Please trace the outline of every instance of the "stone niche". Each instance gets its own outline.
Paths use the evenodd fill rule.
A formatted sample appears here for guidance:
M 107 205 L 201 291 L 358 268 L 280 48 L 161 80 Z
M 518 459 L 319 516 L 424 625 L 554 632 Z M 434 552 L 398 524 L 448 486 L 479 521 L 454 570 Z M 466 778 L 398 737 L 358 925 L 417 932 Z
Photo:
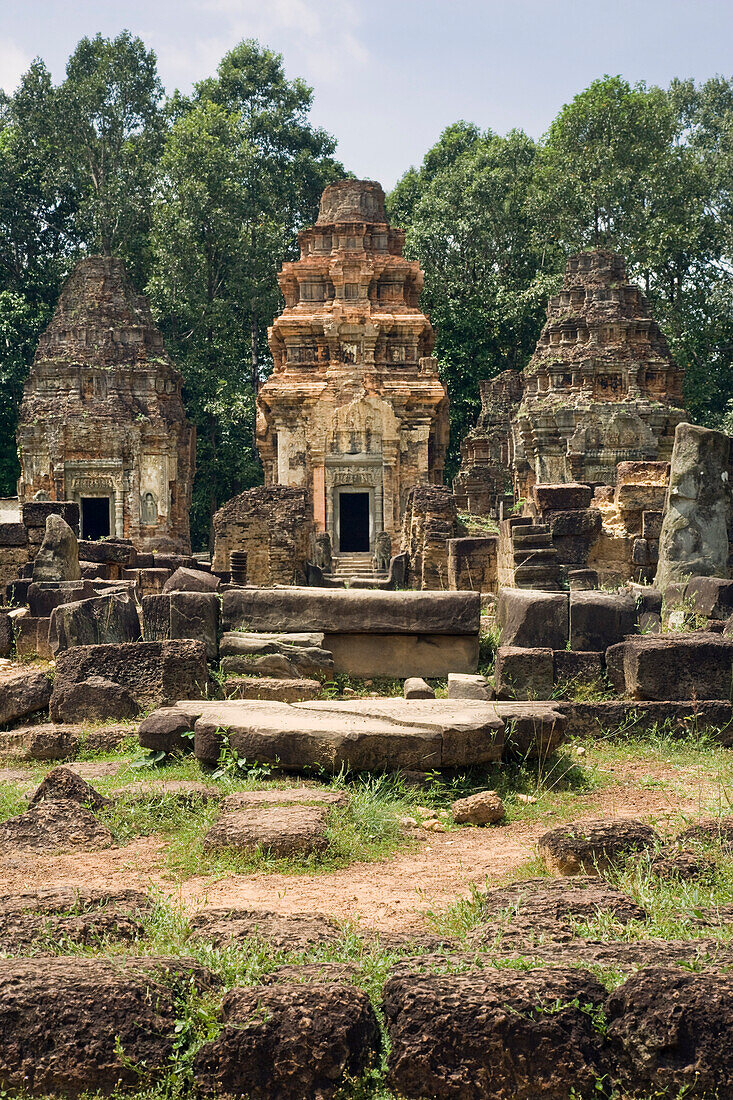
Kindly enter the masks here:
M 54 316 L 40 340 L 24 391 L 17 436 L 21 467 L 19 496 L 27 502 L 40 492 L 51 499 L 75 501 L 80 507 L 81 538 L 97 539 L 109 536 L 131 539 L 138 549 L 185 553 L 190 551 L 189 516 L 195 460 L 195 430 L 185 417 L 181 394 L 182 379 L 168 356 L 146 300 L 132 289 L 120 259 L 92 255 L 79 262 L 64 286 Z
M 230 556 L 233 550 L 246 553 L 246 580 L 248 584 L 267 586 L 278 584 L 305 583 L 305 566 L 311 546 L 313 523 L 309 499 L 305 489 L 279 486 L 266 486 L 245 491 L 225 504 L 213 517 L 214 541 L 213 572 L 224 574 L 230 572 Z
M 482 417 L 463 445 L 463 465 L 456 481 L 456 490 L 473 510 L 495 513 L 509 486 L 517 499 L 530 500 L 533 485 L 557 485 L 566 482 L 615 486 L 619 462 L 669 462 L 676 426 L 684 419 L 682 391 L 683 371 L 673 362 L 666 340 L 652 317 L 641 289 L 627 279 L 623 257 L 603 249 L 569 257 L 562 290 L 548 301 L 547 319 L 532 357 L 524 372 L 506 372 L 482 388 Z M 482 496 L 475 485 L 486 486 Z
M 258 445 L 268 486 L 304 487 L 311 499 L 316 531 L 329 533 L 334 555 L 373 555 L 379 534 L 386 532 L 397 552 L 401 519 L 410 489 L 419 484 L 441 484 L 448 433 L 448 398 L 431 354 L 434 342 L 432 326 L 417 304 L 424 279 L 417 263 L 403 258 L 404 233 L 387 224 L 382 187 L 372 181 L 344 180 L 325 189 L 316 226 L 300 232 L 300 260 L 284 265 L 278 277 L 286 305 L 268 333 L 275 368 L 258 395 Z

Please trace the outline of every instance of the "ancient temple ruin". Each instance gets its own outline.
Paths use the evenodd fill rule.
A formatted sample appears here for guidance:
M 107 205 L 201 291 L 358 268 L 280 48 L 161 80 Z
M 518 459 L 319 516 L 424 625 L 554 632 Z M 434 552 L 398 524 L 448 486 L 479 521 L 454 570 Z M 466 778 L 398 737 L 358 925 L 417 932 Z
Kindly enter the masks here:
M 306 488 L 311 497 L 316 530 L 330 534 L 334 555 L 373 555 L 379 535 L 386 532 L 394 552 L 398 549 L 401 518 L 409 490 L 417 484 L 441 484 L 448 433 L 448 398 L 431 354 L 434 342 L 432 326 L 417 304 L 424 279 L 417 263 L 403 258 L 404 233 L 387 224 L 382 187 L 371 181 L 345 180 L 325 188 L 316 225 L 300 233 L 300 260 L 284 264 L 278 279 L 286 305 L 268 333 L 275 369 L 258 396 L 258 445 L 265 472 L 265 484 Z
M 25 388 L 17 434 L 21 468 L 19 496 L 25 502 L 40 493 L 48 499 L 78 502 L 82 538 L 97 539 L 109 536 L 131 538 L 140 550 L 189 551 L 189 514 L 195 459 L 195 429 L 186 419 L 181 394 L 182 380 L 165 350 L 162 335 L 154 324 L 147 300 L 132 289 L 120 259 L 92 255 L 80 261 L 63 288 L 55 314 L 41 338 Z
M 614 485 L 619 462 L 669 461 L 676 425 L 684 419 L 682 389 L 683 372 L 673 361 L 665 337 L 652 317 L 642 289 L 628 281 L 622 256 L 599 249 L 569 258 L 562 290 L 549 301 L 546 322 L 530 362 L 521 374 L 506 372 L 482 387 L 482 413 L 478 424 L 463 445 L 463 467 L 456 483 L 456 491 L 473 511 L 495 511 L 503 494 L 511 488 L 516 498 L 530 499 L 532 485 L 574 482 L 592 485 Z

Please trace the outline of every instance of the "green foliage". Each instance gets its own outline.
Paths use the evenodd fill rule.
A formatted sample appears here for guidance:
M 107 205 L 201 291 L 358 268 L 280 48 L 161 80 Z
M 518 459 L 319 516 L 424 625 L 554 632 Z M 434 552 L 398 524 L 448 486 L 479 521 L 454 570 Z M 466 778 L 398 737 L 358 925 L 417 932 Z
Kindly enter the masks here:
M 262 480 L 254 439 L 256 391 L 271 367 L 265 330 L 281 306 L 276 275 L 283 260 L 294 258 L 297 229 L 314 220 L 322 188 L 344 171 L 332 158 L 336 141 L 308 122 L 313 92 L 302 80 L 286 80 L 281 56 L 245 40 L 224 57 L 215 76 L 198 84 L 189 100 L 177 94 L 168 109 L 172 122 L 161 160 L 159 193 L 154 212 L 152 236 L 154 263 L 149 288 L 172 353 L 184 375 L 186 407 L 198 430 L 197 479 L 191 520 L 194 545 L 206 546 L 212 513 L 230 496 Z

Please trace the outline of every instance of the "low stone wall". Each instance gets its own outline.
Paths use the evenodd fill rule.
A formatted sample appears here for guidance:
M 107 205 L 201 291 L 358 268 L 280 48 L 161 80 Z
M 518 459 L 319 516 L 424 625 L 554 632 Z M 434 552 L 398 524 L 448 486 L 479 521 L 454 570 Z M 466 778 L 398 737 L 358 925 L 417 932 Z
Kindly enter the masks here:
M 498 581 L 498 535 L 482 537 L 465 537 L 448 540 L 448 582 L 451 590 L 471 590 L 481 592 L 496 592 Z

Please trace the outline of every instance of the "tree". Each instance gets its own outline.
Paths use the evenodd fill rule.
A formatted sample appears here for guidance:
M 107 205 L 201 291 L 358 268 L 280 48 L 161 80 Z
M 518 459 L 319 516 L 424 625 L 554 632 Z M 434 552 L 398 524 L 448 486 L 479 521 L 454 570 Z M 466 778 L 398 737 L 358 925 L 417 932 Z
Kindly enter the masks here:
M 190 101 L 178 95 L 170 106 L 174 121 L 162 156 L 159 192 L 153 222 L 154 267 L 149 289 L 172 351 L 184 375 L 186 405 L 199 431 L 198 470 L 192 518 L 193 540 L 201 545 L 208 537 L 212 512 L 230 495 L 262 480 L 254 441 L 256 391 L 270 364 L 265 329 L 280 307 L 276 276 L 278 266 L 293 255 L 297 229 L 314 220 L 322 188 L 344 171 L 332 158 L 335 140 L 307 122 L 313 93 L 302 81 L 285 79 L 281 57 L 247 40 L 224 57 L 216 77 L 198 84 Z
M 152 192 L 164 134 L 164 120 L 162 110 L 163 89 L 158 77 L 155 54 L 127 30 L 111 40 L 98 35 L 81 39 L 67 63 L 66 78 L 57 90 L 55 140 L 59 166 L 66 177 L 65 185 L 75 197 L 77 208 L 75 220 L 76 236 L 89 250 L 122 256 L 131 275 L 138 283 L 146 274 Z
M 406 254 L 419 260 L 426 276 L 422 302 L 437 329 L 436 352 L 451 401 L 451 445 L 447 467 L 449 475 L 457 469 L 459 443 L 473 423 L 479 408 L 479 382 L 509 368 L 522 369 L 534 346 L 547 293 L 555 284 L 554 257 L 544 256 L 536 248 L 531 203 L 536 147 L 532 140 L 518 130 L 501 137 L 462 122 L 448 128 L 426 156 L 420 170 L 411 169 L 390 194 L 388 202 L 391 218 L 407 226 Z

